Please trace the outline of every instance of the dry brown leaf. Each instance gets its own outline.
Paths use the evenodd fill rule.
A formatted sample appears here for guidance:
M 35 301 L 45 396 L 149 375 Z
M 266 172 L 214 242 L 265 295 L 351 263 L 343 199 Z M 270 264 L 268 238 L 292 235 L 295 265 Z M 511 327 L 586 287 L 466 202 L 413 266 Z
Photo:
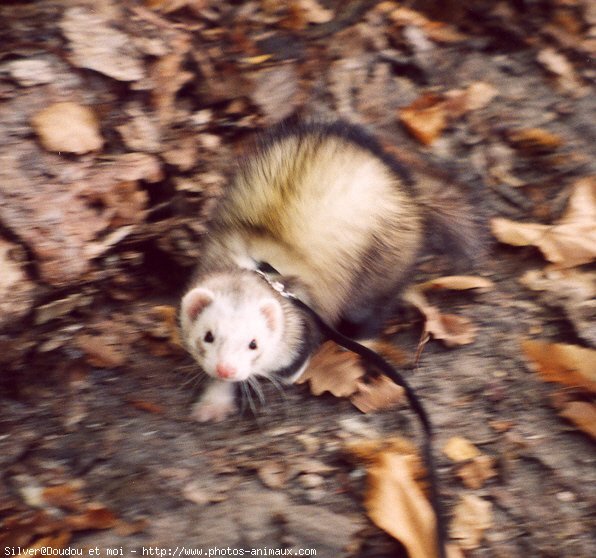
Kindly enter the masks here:
M 24 268 L 25 252 L 16 245 L 8 242 L 0 238 L 0 278 L 0 328 L 4 325 L 14 322 L 27 314 L 33 304 L 33 295 L 34 285 L 28 278 Z
M 465 106 L 467 111 L 478 110 L 488 105 L 495 97 L 498 93 L 498 90 L 491 84 L 484 82 L 473 82 L 465 91 L 466 102 Z
M 413 136 L 424 145 L 430 145 L 439 137 L 447 125 L 447 111 L 444 103 L 442 97 L 434 94 L 425 94 L 409 106 L 399 110 L 399 119 Z
M 572 192 L 566 210 L 559 223 L 561 225 L 577 225 L 582 224 L 596 226 L 596 176 L 588 176 L 580 179 L 574 183 Z
M 417 459 L 417 462 L 412 461 L 410 464 L 412 473 L 416 479 L 421 478 L 425 474 L 422 463 L 418 457 L 416 445 L 404 438 L 395 436 L 393 437 L 378 439 L 360 439 L 346 444 L 346 450 L 357 459 L 364 462 L 371 463 L 375 461 L 379 453 L 383 452 L 396 453 L 402 455 L 407 455 Z
M 324 343 L 311 360 L 308 367 L 295 383 L 301 384 L 309 381 L 311 393 L 317 396 L 327 391 L 338 397 L 347 397 L 358 391 L 358 382 L 365 372 L 357 355 L 342 349 L 335 343 L 329 341 Z
M 596 440 L 596 405 L 593 403 L 581 401 L 572 401 L 567 403 L 559 413 L 559 415 L 565 418 L 574 424 L 578 428 Z
M 164 13 L 171 13 L 184 8 L 188 8 L 197 13 L 209 6 L 207 0 L 145 0 L 145 2 L 149 8 L 158 10 Z
M 461 497 L 460 501 L 456 506 L 454 510 L 454 517 L 451 524 L 450 529 L 451 538 L 456 539 L 459 545 L 465 550 L 472 550 L 478 547 L 485 530 L 492 526 L 492 519 L 491 506 L 490 502 L 483 500 L 475 495 L 467 494 Z
M 73 482 L 72 483 L 46 487 L 42 490 L 42 496 L 44 503 L 50 506 L 72 511 L 79 511 L 85 506 L 83 494 L 80 491 L 80 487 L 77 483 Z
M 464 290 L 477 289 L 484 292 L 494 289 L 494 283 L 488 279 L 476 276 L 444 276 L 418 284 L 417 287 L 423 291 L 432 290 L 450 289 L 451 290 Z
M 519 148 L 530 151 L 548 151 L 555 150 L 563 144 L 563 140 L 560 136 L 541 128 L 524 128 L 510 131 L 507 135 L 509 141 Z
M 544 66 L 547 70 L 556 76 L 558 85 L 565 91 L 576 93 L 581 89 L 581 82 L 577 75 L 573 66 L 565 56 L 552 48 L 548 47 L 538 53 L 537 58 L 538 62 Z
M 488 105 L 497 94 L 496 88 L 490 84 L 483 82 L 474 82 L 464 90 L 452 90 L 443 95 L 439 95 L 432 93 L 425 94 L 417 99 L 410 105 L 399 110 L 399 119 L 413 136 L 424 145 L 430 145 L 439 137 L 449 122 L 454 119 L 459 117 L 467 112 L 480 109 Z
M 320 24 L 329 22 L 333 19 L 334 13 L 332 10 L 325 8 L 316 0 L 297 0 L 297 4 L 302 10 L 306 21 L 310 23 Z
M 414 479 L 409 467 L 409 456 L 390 452 L 382 452 L 377 455 L 375 462 L 367 468 L 367 490 L 364 504 L 370 518 L 376 525 L 401 542 L 406 549 L 410 558 L 433 558 L 437 556 L 436 533 L 436 518 L 428 501 Z
M 596 257 L 596 225 L 592 224 L 564 225 L 547 225 L 517 222 L 502 218 L 496 218 L 491 221 L 492 232 L 499 241 L 516 246 L 536 246 L 550 262 L 557 264 L 563 267 L 572 267 L 592 262 Z
M 64 549 L 71 539 L 72 534 L 66 531 L 60 531 L 60 532 L 47 536 L 42 537 L 38 539 L 32 544 L 18 554 L 18 556 L 36 556 L 41 554 L 43 549 L 45 549 L 42 554 L 51 555 L 51 549 L 57 550 L 57 555 L 59 550 Z
M 420 289 L 415 286 L 408 289 L 403 296 L 404 300 L 414 305 L 425 317 L 425 334 L 430 334 L 433 338 L 441 340 L 448 347 L 472 343 L 475 339 L 476 335 L 476 327 L 468 318 L 451 314 L 442 314 L 438 308 L 429 304 Z
M 152 311 L 161 322 L 159 332 L 163 334 L 160 335 L 168 338 L 171 343 L 182 348 L 183 344 L 181 340 L 178 326 L 177 313 L 177 308 L 171 305 L 159 305 L 153 307 Z
M 468 440 L 462 437 L 451 437 L 447 442 L 443 449 L 443 453 L 450 459 L 453 461 L 458 462 L 464 461 L 475 458 L 481 455 L 481 452 Z
M 375 340 L 363 341 L 362 344 L 381 355 L 385 359 L 397 366 L 402 366 L 407 364 L 409 360 L 406 354 L 403 350 L 391 343 L 385 341 Z
M 466 487 L 472 489 L 478 489 L 484 486 L 485 482 L 491 478 L 495 477 L 497 474 L 494 468 L 494 460 L 492 457 L 485 455 L 479 455 L 469 462 L 460 464 L 456 473 Z
M 490 222 L 493 233 L 499 241 L 516 246 L 537 246 L 548 260 L 562 267 L 572 267 L 592 262 L 596 257 L 596 177 L 587 177 L 576 182 L 565 214 L 557 224 L 547 225 L 532 223 L 521 223 L 497 217 Z
M 128 402 L 134 407 L 140 410 L 154 414 L 158 415 L 162 415 L 165 413 L 165 409 L 163 406 L 153 402 L 137 399 L 129 399 Z
M 290 474 L 290 470 L 287 464 L 285 463 L 274 461 L 269 461 L 257 468 L 257 474 L 259 478 L 263 483 L 266 486 L 273 489 L 277 489 L 283 487 L 289 479 Z
M 88 362 L 94 366 L 102 368 L 112 368 L 121 366 L 127 361 L 128 357 L 124 349 L 115 338 L 109 335 L 91 336 L 93 335 L 82 334 L 77 337 L 76 342 L 79 348 L 86 353 Z
M 157 60 L 151 67 L 151 77 L 156 85 L 152 93 L 152 101 L 158 115 L 161 126 L 169 124 L 175 120 L 177 112 L 176 95 L 182 86 L 194 77 L 193 73 L 183 69 L 184 60 L 191 47 L 191 41 L 189 36 L 179 32 L 171 42 L 171 51 Z
M 558 343 L 552 343 L 530 340 L 523 340 L 522 345 L 523 351 L 532 362 L 545 381 L 561 383 L 565 385 L 584 388 L 596 394 L 596 350 L 586 348 L 574 345 Z
M 531 290 L 538 292 L 542 301 L 549 306 L 562 308 L 575 329 L 579 337 L 591 345 L 596 345 L 596 277 L 596 271 L 580 271 L 576 269 L 556 269 L 551 267 L 543 270 L 531 270 L 525 273 L 518 281 Z
M 70 515 L 65 518 L 65 523 L 71 530 L 98 530 L 109 529 L 113 527 L 117 524 L 117 516 L 110 510 L 101 504 L 89 503 L 82 512 L 75 515 Z
M 358 391 L 350 397 L 351 403 L 363 413 L 367 413 L 379 410 L 387 409 L 398 405 L 404 401 L 404 388 L 396 384 L 386 376 L 379 376 L 372 379 L 370 383 L 359 381 L 357 385 Z
M 116 29 L 110 21 L 102 16 L 99 10 L 78 6 L 67 8 L 60 24 L 63 33 L 70 43 L 70 58 L 77 66 L 97 71 L 114 79 L 127 82 L 139 80 L 145 76 L 145 72 L 141 56 L 128 35 Z
M 32 125 L 38 135 L 43 146 L 50 151 L 63 152 L 81 154 L 100 149 L 104 141 L 100 133 L 99 124 L 92 110 L 85 106 L 72 102 L 63 102 L 53 104 L 34 115 L 32 119 Z

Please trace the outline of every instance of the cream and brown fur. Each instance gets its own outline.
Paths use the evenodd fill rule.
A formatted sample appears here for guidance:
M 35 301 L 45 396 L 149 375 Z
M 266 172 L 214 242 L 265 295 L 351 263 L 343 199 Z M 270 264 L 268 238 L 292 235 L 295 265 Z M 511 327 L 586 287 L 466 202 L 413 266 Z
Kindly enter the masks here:
M 205 240 L 202 255 L 193 284 L 182 303 L 182 332 L 190 351 L 204 370 L 216 379 L 195 407 L 194 416 L 200 420 L 221 419 L 233 409 L 231 381 L 241 381 L 252 375 L 274 376 L 279 368 L 288 373 L 287 367 L 312 328 L 306 317 L 253 271 L 264 261 L 280 274 L 282 281 L 291 283 L 293 291 L 314 308 L 326 321 L 350 334 L 366 331 L 389 309 L 415 260 L 423 238 L 422 209 L 398 164 L 384 154 L 373 140 L 357 128 L 342 123 L 314 124 L 281 127 L 261 140 L 256 150 L 242 160 L 225 196 L 219 204 Z M 209 362 L 203 351 L 213 349 L 214 343 L 206 332 L 217 325 L 219 337 L 242 338 L 242 343 L 249 342 L 251 328 L 260 332 L 259 345 L 268 345 L 268 357 L 255 357 L 257 362 L 244 372 L 236 371 L 234 349 L 217 353 L 214 362 Z M 306 349 L 311 352 L 316 346 L 317 338 L 310 336 Z M 233 369 L 232 378 L 225 367 Z

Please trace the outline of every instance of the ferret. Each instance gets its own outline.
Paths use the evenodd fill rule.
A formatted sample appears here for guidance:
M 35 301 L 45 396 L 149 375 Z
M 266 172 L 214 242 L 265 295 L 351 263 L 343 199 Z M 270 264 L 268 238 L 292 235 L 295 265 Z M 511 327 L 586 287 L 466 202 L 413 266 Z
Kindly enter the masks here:
M 425 224 L 423 204 L 418 199 L 407 170 L 383 151 L 379 144 L 361 128 L 342 122 L 313 122 L 281 125 L 259 139 L 255 148 L 241 159 L 209 225 L 202 247 L 202 255 L 190 287 L 181 300 L 181 328 L 184 344 L 211 381 L 193 408 L 192 417 L 199 421 L 219 421 L 235 411 L 234 384 L 264 378 L 292 383 L 303 371 L 322 338 L 311 318 L 281 294 L 257 270 L 266 269 L 290 291 L 316 311 L 330 325 L 353 337 L 368 336 L 382 326 L 383 319 L 392 309 L 400 288 L 406 283 L 423 242 Z

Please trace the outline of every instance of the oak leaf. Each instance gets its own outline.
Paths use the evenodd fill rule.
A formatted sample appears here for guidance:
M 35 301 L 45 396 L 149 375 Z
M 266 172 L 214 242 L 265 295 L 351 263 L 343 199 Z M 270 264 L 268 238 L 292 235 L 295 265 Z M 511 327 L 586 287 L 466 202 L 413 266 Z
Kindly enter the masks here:
M 569 344 L 557 343 L 550 343 L 532 340 L 525 340 L 521 342 L 523 350 L 545 381 L 559 383 L 570 386 L 583 388 L 596 394 L 596 350 Z
M 499 241 L 516 246 L 534 246 L 540 249 L 547 260 L 561 267 L 572 267 L 592 262 L 596 257 L 596 177 L 586 177 L 575 183 L 565 214 L 556 224 L 550 225 L 534 223 L 521 223 L 502 218 L 496 218 L 491 221 L 492 232 Z
M 354 406 L 364 413 L 391 408 L 403 402 L 405 394 L 404 388 L 398 385 L 386 376 L 378 376 L 367 383 L 360 380 L 357 385 L 358 391 L 351 396 L 350 400 Z
M 313 357 L 305 371 L 295 383 L 302 384 L 308 382 L 312 394 L 317 396 L 327 391 L 338 397 L 347 397 L 355 393 L 358 389 L 358 382 L 365 372 L 357 355 L 344 350 L 332 342 L 326 341 Z

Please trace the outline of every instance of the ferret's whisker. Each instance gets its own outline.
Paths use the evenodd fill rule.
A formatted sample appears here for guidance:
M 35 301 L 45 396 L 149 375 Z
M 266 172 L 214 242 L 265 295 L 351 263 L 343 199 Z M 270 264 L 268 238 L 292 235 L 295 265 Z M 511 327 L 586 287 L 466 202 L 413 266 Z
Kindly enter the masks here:
M 250 386 L 256 394 L 259 401 L 261 405 L 265 405 L 265 397 L 257 376 L 253 376 L 248 378 L 248 382 Z
M 249 385 L 248 383 L 244 382 L 241 383 L 242 389 L 243 391 L 246 396 L 247 401 L 250 408 L 254 416 L 258 415 L 257 414 L 256 405 L 255 407 L 254 401 L 250 392 Z
M 284 385 L 276 378 L 272 376 L 267 375 L 262 377 L 267 380 L 273 385 L 276 390 L 281 396 L 285 403 L 286 400 L 287 402 L 287 396 L 284 389 Z

